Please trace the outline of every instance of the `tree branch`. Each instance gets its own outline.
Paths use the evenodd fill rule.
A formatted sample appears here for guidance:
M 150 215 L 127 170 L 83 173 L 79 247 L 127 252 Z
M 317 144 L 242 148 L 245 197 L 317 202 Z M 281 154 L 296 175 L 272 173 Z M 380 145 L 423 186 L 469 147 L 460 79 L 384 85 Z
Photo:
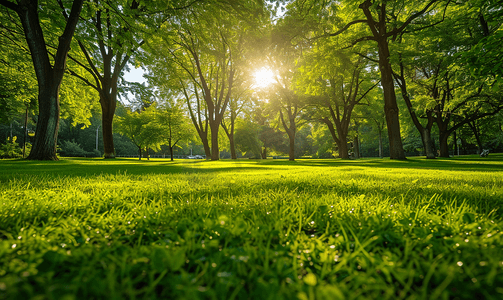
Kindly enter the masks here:
M 327 33 L 323 35 L 318 36 L 310 39 L 308 40 L 316 40 L 320 38 L 337 36 L 338 35 L 342 33 L 351 27 L 351 26 L 362 23 L 368 23 L 368 21 L 366 20 L 355 20 L 348 23 L 341 29 L 334 33 Z
M 16 12 L 19 12 L 20 6 L 15 4 L 15 3 L 5 0 L 0 0 L 0 5 L 1 5 Z

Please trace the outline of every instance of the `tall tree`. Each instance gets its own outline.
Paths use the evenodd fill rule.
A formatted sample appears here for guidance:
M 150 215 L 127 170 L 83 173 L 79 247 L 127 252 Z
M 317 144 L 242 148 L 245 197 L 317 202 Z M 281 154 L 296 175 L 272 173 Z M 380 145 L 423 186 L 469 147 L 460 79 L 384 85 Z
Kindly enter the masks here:
M 337 145 L 340 158 L 349 159 L 348 153 L 347 139 L 352 118 L 352 115 L 356 106 L 362 104 L 370 91 L 378 85 L 379 81 L 372 78 L 365 69 L 371 68 L 364 59 L 354 54 L 342 52 L 330 52 L 327 55 L 327 48 L 322 45 L 318 45 L 309 53 L 304 55 L 305 59 L 300 69 L 301 75 L 299 87 L 304 92 L 312 96 L 310 100 L 311 104 L 316 106 L 314 118 L 318 119 L 328 127 L 334 141 Z
M 174 147 L 180 147 L 180 143 L 185 141 L 186 142 L 192 140 L 194 135 L 192 126 L 190 126 L 190 122 L 179 104 L 173 101 L 166 101 L 160 108 L 158 116 L 159 123 L 164 129 L 164 134 L 163 132 L 165 142 L 169 148 L 171 161 L 173 161 L 174 151 Z
M 433 122 L 437 124 L 439 132 L 440 156 L 449 158 L 448 139 L 451 134 L 466 124 L 470 124 L 478 119 L 495 114 L 502 109 L 500 86 L 503 80 L 496 74 L 491 72 L 482 73 L 483 67 L 474 72 L 472 66 L 465 64 L 466 53 L 470 53 L 472 48 L 481 41 L 491 36 L 496 35 L 503 22 L 493 16 L 494 12 L 485 10 L 483 3 L 457 3 L 446 10 L 446 16 L 441 24 L 422 31 L 415 37 L 406 39 L 403 43 L 401 52 L 397 58 L 400 71 L 395 77 L 415 123 L 423 138 L 423 144 L 427 143 Z M 427 121 L 426 125 L 421 125 L 414 115 L 418 111 Z M 411 89 L 407 88 L 406 76 L 411 84 Z
M 211 132 L 211 160 L 219 160 L 219 129 L 232 94 L 242 50 L 244 29 L 251 27 L 242 18 L 249 10 L 241 6 L 254 7 L 254 1 L 240 1 L 233 4 L 233 9 L 229 9 L 228 4 L 218 2 L 212 3 L 197 3 L 184 12 L 170 19 L 170 25 L 162 29 L 162 41 L 152 39 L 158 54 L 185 74 L 180 80 L 183 92 L 187 99 L 192 98 L 189 92 L 187 82 L 191 82 L 190 86 L 194 88 L 191 93 L 198 101 L 203 98 L 206 112 L 205 120 Z M 207 138 L 207 131 L 201 130 L 203 126 L 199 126 L 198 133 L 202 139 Z M 197 128 L 196 116 L 191 113 L 191 117 Z M 240 16 L 236 14 L 235 6 L 239 7 Z M 198 110 L 202 105 L 198 104 Z
M 82 36 L 78 38 L 78 46 L 81 52 L 80 54 L 76 53 L 69 56 L 76 64 L 84 68 L 92 76 L 91 80 L 71 69 L 69 70 L 71 74 L 81 79 L 88 85 L 96 90 L 99 94 L 99 100 L 102 111 L 102 127 L 104 147 L 104 158 L 115 158 L 115 152 L 113 138 L 113 120 L 116 108 L 119 78 L 133 55 L 144 42 L 138 34 L 139 28 L 137 19 L 143 17 L 139 1 L 103 1 L 99 0 L 93 3 L 88 12 L 90 16 L 85 28 L 86 39 Z
M 65 69 L 67 56 L 83 5 L 84 0 L 73 0 L 69 16 L 67 12 L 68 8 L 65 7 L 62 0 L 56 2 L 50 1 L 28 0 L 19 0 L 12 2 L 5 0 L 0 0 L 0 4 L 16 12 L 21 22 L 33 63 L 38 84 L 38 94 L 39 112 L 34 144 L 28 159 L 41 160 L 57 160 L 56 148 L 60 114 L 59 99 L 59 90 Z M 49 51 L 42 27 L 40 15 L 41 11 L 59 12 L 45 17 L 50 18 L 64 17 L 66 21 L 64 29 L 58 32 L 59 36 L 55 55 Z M 41 6 L 53 6 L 53 9 L 47 9 L 41 10 Z
M 144 151 L 146 151 L 147 160 L 149 158 L 148 151 L 149 147 L 155 150 L 159 150 L 161 145 L 165 142 L 165 136 L 166 130 L 165 123 L 161 122 L 162 118 L 159 118 L 159 112 L 157 109 L 156 105 L 153 105 L 142 111 L 135 111 L 127 110 L 123 117 L 117 117 L 115 122 L 117 127 L 116 131 L 131 139 L 138 149 L 139 155 L 139 160 L 141 160 Z
M 419 10 L 416 10 L 417 2 L 403 0 L 394 2 L 375 0 L 366 0 L 362 2 L 338 1 L 328 1 L 314 0 L 307 3 L 303 1 L 294 1 L 289 7 L 293 16 L 299 20 L 301 24 L 305 24 L 307 19 L 310 23 L 319 23 L 318 27 L 309 26 L 315 31 L 309 35 L 314 39 L 337 37 L 344 33 L 345 37 L 339 48 L 349 48 L 360 43 L 370 41 L 376 45 L 377 59 L 379 67 L 384 98 L 384 109 L 386 116 L 387 126 L 390 145 L 390 159 L 405 159 L 405 155 L 400 134 L 399 114 L 393 79 L 393 72 L 390 59 L 391 53 L 390 46 L 401 33 L 419 30 L 423 27 L 432 26 L 432 22 L 427 22 L 430 16 L 442 11 L 438 4 L 443 1 L 430 0 L 420 6 Z M 319 19 L 312 18 L 315 14 Z

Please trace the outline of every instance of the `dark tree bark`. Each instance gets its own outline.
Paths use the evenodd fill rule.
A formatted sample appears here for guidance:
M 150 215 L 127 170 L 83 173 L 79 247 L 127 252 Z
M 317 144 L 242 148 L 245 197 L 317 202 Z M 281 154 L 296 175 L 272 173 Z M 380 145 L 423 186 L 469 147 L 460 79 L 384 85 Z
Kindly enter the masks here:
M 401 138 L 399 120 L 399 114 L 394 87 L 391 64 L 389 63 L 390 56 L 387 38 L 382 38 L 378 40 L 377 39 L 379 52 L 379 66 L 381 73 L 381 83 L 384 95 L 384 108 L 388 132 L 390 152 L 390 159 L 406 159 Z
M 102 129 L 104 148 L 104 158 L 106 159 L 111 158 L 115 158 L 115 151 L 113 137 L 113 120 L 115 112 L 116 107 L 116 96 L 112 96 L 107 97 L 103 95 L 102 97 L 100 92 L 100 102 L 102 110 Z M 115 99 L 111 98 L 114 97 Z
M 28 159 L 37 160 L 58 160 L 56 153 L 57 137 L 58 133 L 60 112 L 59 103 L 59 89 L 64 73 L 67 55 L 70 48 L 70 43 L 75 31 L 84 0 L 74 0 L 72 6 L 70 16 L 62 7 L 62 14 L 66 17 L 67 21 L 63 34 L 59 38 L 59 42 L 52 66 L 38 15 L 38 0 L 18 0 L 16 4 L 10 1 L 0 0 L 0 4 L 15 11 L 20 18 L 23 29 L 31 54 L 38 83 L 39 91 L 38 99 L 39 107 L 39 115 L 36 130 L 34 143 Z

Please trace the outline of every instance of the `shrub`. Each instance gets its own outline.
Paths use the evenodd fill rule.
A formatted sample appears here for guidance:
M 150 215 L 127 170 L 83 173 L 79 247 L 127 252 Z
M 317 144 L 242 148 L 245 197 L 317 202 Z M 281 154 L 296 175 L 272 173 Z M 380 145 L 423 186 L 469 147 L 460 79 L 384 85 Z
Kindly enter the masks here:
M 16 141 L 18 136 L 14 136 L 12 139 L 8 138 L 6 144 L 1 145 L 0 148 L 0 158 L 20 158 L 22 155 L 22 150 L 19 146 L 19 145 Z
M 61 144 L 60 154 L 61 156 L 70 157 L 85 157 L 89 156 L 89 153 L 83 149 L 82 148 L 79 144 L 74 141 L 63 141 Z

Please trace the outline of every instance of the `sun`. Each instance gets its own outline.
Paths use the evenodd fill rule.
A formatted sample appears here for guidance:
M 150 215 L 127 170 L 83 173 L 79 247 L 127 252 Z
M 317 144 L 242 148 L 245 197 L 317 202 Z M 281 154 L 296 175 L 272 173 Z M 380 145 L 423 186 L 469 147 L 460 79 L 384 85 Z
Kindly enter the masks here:
M 259 88 L 265 88 L 277 81 L 274 78 L 274 73 L 269 68 L 263 67 L 255 72 L 254 75 L 254 85 Z

